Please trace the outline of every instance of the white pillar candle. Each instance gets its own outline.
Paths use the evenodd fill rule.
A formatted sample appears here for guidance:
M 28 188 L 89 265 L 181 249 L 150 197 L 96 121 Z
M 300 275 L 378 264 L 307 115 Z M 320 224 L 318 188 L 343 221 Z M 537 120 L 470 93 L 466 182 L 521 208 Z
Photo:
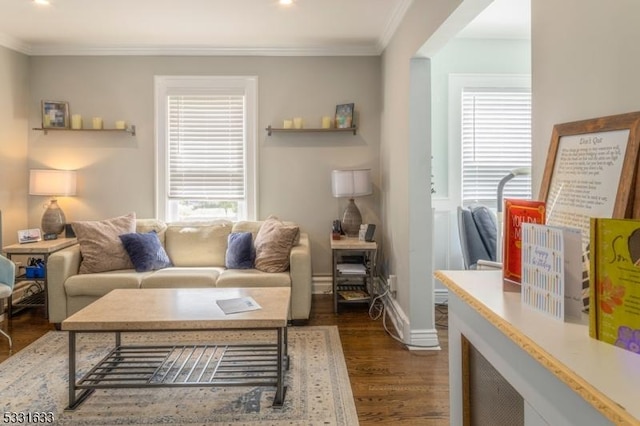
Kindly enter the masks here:
M 82 116 L 78 114 L 74 114 L 73 116 L 72 114 L 71 127 L 73 129 L 82 129 L 83 124 L 82 121 Z
M 283 123 L 283 127 L 284 129 L 288 129 L 292 128 L 292 124 L 293 124 L 292 120 L 287 120 L 285 119 Z
M 92 120 L 93 129 L 102 129 L 103 127 L 103 122 L 101 117 L 93 117 Z
M 322 119 L 322 127 L 323 129 L 327 129 L 331 127 L 331 118 L 328 116 L 323 116 Z
M 115 122 L 115 128 L 118 129 L 126 129 L 126 122 L 123 120 L 119 120 Z
M 295 117 L 293 121 L 294 121 L 294 128 L 299 129 L 300 129 L 303 127 L 303 123 L 302 118 L 298 117 Z

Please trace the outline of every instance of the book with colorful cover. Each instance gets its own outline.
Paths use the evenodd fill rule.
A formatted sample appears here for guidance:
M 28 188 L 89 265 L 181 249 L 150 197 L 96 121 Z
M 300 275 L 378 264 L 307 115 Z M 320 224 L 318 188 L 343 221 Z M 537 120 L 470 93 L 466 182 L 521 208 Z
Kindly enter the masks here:
M 560 227 L 529 223 L 522 223 L 522 285 L 521 300 L 523 304 L 563 322 L 569 317 L 580 319 L 583 307 L 582 298 L 582 231 L 576 228 Z
M 591 265 L 590 282 L 589 333 L 591 337 L 640 354 L 640 219 L 624 219 L 592 218 L 590 229 L 590 257 Z
M 503 245 L 503 277 L 505 282 L 504 291 L 519 291 L 522 275 L 522 266 L 521 249 L 522 245 L 521 236 L 521 223 L 528 223 L 545 224 L 545 201 L 518 199 L 504 199 L 504 210 Z

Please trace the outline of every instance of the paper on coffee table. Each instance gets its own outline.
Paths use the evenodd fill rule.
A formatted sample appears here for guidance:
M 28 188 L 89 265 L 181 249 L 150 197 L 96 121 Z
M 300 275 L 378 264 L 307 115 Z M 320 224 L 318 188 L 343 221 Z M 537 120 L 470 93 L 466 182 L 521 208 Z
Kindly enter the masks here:
M 241 298 L 221 299 L 215 301 L 225 314 L 229 314 L 258 310 L 262 307 L 251 297 L 239 297 Z

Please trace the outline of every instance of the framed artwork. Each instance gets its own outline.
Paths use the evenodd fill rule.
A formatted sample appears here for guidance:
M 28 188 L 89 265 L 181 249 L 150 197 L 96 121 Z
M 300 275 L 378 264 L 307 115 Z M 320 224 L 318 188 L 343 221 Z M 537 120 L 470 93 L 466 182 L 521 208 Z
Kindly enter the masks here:
M 41 241 L 42 237 L 41 234 L 41 230 L 37 228 L 21 230 L 18 231 L 18 240 L 20 244 L 26 243 L 33 242 Z
M 636 164 L 640 145 L 640 112 L 629 113 L 555 125 L 553 132 L 542 181 L 539 199 L 546 202 L 546 224 L 581 229 L 583 270 L 582 279 L 582 296 L 585 309 L 590 309 L 589 293 L 590 261 L 590 218 L 618 218 L 637 217 L 640 212 L 640 199 L 639 188 L 636 182 L 638 173 Z
M 354 107 L 354 103 L 347 104 L 341 104 L 336 106 L 335 122 L 336 128 L 350 128 L 354 126 L 353 119 Z
M 62 101 L 52 101 L 42 100 L 42 128 L 50 128 L 65 129 L 69 128 L 69 103 Z
M 589 217 L 622 218 L 631 216 L 640 212 L 639 200 L 631 190 L 635 188 L 636 166 L 640 143 L 640 112 L 619 115 L 592 119 L 555 125 L 546 162 L 539 199 L 546 202 L 547 210 L 547 224 L 580 228 L 585 232 L 585 240 L 588 239 Z

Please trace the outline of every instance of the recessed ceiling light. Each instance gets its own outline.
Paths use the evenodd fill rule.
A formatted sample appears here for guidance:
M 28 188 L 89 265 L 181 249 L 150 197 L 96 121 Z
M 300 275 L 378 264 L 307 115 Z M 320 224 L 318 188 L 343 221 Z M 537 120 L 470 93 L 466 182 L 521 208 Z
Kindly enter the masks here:
M 293 4 L 293 0 L 279 0 L 279 4 L 281 5 L 288 6 Z
M 33 0 L 34 3 L 38 5 L 50 5 L 50 1 L 48 0 Z

